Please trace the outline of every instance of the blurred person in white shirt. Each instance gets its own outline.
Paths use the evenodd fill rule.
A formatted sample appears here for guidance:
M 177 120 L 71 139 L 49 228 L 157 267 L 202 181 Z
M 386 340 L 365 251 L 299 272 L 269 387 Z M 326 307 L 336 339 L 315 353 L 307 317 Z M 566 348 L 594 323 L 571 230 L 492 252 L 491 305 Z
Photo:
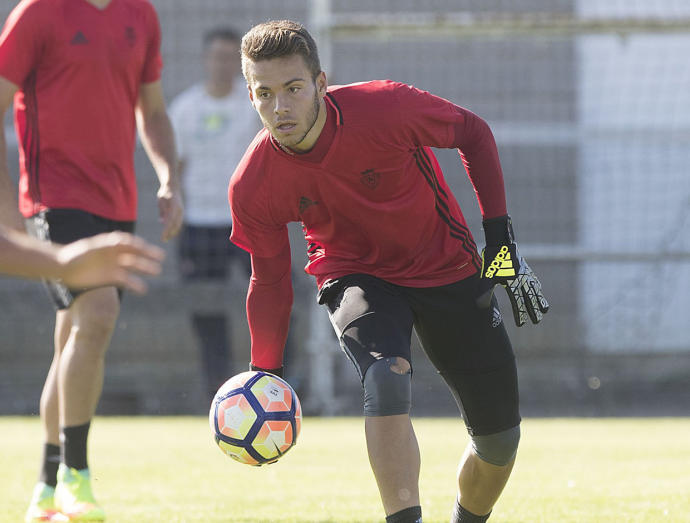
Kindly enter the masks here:
M 181 278 L 185 281 L 214 281 L 223 282 L 236 263 L 248 281 L 251 271 L 249 255 L 229 241 L 232 225 L 227 193 L 229 179 L 247 147 L 262 126 L 249 100 L 246 84 L 241 72 L 240 34 L 229 28 L 222 27 L 206 32 L 203 41 L 204 79 L 178 95 L 170 105 L 170 114 L 176 137 L 186 214 L 179 242 L 179 265 Z M 192 327 L 200 348 L 202 365 L 208 395 L 211 399 L 218 388 L 232 374 L 230 351 L 231 328 L 227 315 L 223 309 L 209 311 L 209 304 L 201 304 L 192 315 Z

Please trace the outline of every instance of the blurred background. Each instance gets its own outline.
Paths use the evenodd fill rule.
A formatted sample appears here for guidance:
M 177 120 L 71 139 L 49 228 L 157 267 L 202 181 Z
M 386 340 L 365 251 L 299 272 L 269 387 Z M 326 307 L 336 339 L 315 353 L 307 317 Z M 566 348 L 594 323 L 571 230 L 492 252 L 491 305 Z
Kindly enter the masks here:
M 323 66 L 331 84 L 387 78 L 413 84 L 472 110 L 489 122 L 497 140 L 507 186 L 508 204 L 520 250 L 541 280 L 552 309 L 541 325 L 514 328 L 503 290 L 498 292 L 518 359 L 523 416 L 690 415 L 690 60 L 690 2 L 682 0 L 362 0 L 153 0 L 163 29 L 164 89 L 169 100 L 202 77 L 202 34 L 211 28 L 228 25 L 243 33 L 254 24 L 270 19 L 290 18 L 304 23 L 318 41 Z M 233 374 L 247 369 L 249 345 L 244 309 L 247 280 L 238 267 L 224 286 L 180 282 L 175 242 L 170 242 L 163 276 L 150 282 L 152 290 L 144 297 L 127 295 L 108 356 L 100 414 L 204 414 L 208 409 L 199 354 L 189 323 L 190 310 L 221 305 L 232 319 Z M 355 372 L 340 350 L 324 311 L 315 306 L 316 284 L 301 271 L 307 257 L 299 224 L 292 224 L 295 306 L 286 376 L 300 394 L 306 415 L 360 414 L 362 391 Z M 53 307 L 40 283 L 0 278 L 0 414 L 34 414 L 52 354 Z M 457 412 L 452 398 L 414 340 L 413 415 L 443 415 Z M 479 208 L 456 151 L 436 151 L 442 167 L 480 247 L 483 241 Z M 159 244 L 155 175 L 140 146 L 136 157 L 140 194 L 139 234 Z M 11 171 L 17 171 L 16 138 L 7 118 L 8 153 Z M 0 0 L 0 14 L 4 20 L 16 2 Z

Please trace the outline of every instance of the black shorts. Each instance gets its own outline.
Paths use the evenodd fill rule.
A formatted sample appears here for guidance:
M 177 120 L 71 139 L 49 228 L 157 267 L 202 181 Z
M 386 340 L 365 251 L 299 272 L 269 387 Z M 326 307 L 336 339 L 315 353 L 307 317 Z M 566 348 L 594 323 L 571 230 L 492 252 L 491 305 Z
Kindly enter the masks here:
M 105 218 L 78 209 L 47 209 L 27 219 L 29 232 L 38 239 L 60 244 L 67 244 L 77 240 L 97 235 L 97 234 L 117 231 L 134 232 L 135 222 L 131 221 L 116 221 Z M 76 297 L 89 289 L 83 288 L 69 288 L 59 281 L 55 280 L 44 280 L 45 285 L 56 307 L 61 310 L 69 308 Z M 121 298 L 122 292 L 119 288 L 117 293 Z
M 514 427 L 520 423 L 517 372 L 514 353 L 505 329 L 495 297 L 489 309 L 481 309 L 476 306 L 478 275 L 448 285 L 429 288 L 415 288 L 398 286 L 369 275 L 355 274 L 327 282 L 319 293 L 319 303 L 327 305 L 330 318 L 343 349 L 355 366 L 361 380 L 369 366 L 378 359 L 395 356 L 403 357 L 411 363 L 411 335 L 413 326 L 425 353 L 448 385 L 462 413 L 469 432 L 473 435 L 487 435 Z
M 198 226 L 185 224 L 181 231 L 178 245 L 179 251 L 179 265 L 182 278 L 186 280 L 203 279 L 224 279 L 233 260 L 239 260 L 244 271 L 249 275 L 251 274 L 251 266 L 250 255 L 245 251 L 231 242 L 229 238 L 232 228 L 228 226 Z

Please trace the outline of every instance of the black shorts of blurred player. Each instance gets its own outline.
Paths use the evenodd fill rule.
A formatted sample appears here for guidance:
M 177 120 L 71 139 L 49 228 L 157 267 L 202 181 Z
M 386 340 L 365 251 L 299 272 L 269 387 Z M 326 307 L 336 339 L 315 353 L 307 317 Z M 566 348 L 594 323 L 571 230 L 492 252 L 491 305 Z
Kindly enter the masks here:
M 449 387 L 461 411 L 469 433 L 478 436 L 492 434 L 514 427 L 520 423 L 517 374 L 515 358 L 495 297 L 490 308 L 480 310 L 475 303 L 479 279 L 476 275 L 449 285 L 429 288 L 414 288 L 395 285 L 369 275 L 355 274 L 327 282 L 319 293 L 319 303 L 326 305 L 343 350 L 352 361 L 362 381 L 369 366 L 378 359 L 397 356 L 406 359 L 412 367 L 410 343 L 413 326 L 427 356 Z
M 179 263 L 181 276 L 184 280 L 225 279 L 233 262 L 237 261 L 248 277 L 251 273 L 251 266 L 250 257 L 248 253 L 231 242 L 229 238 L 231 230 L 231 226 L 200 226 L 184 224 L 180 234 L 179 244 Z
M 135 221 L 115 221 L 84 211 L 76 209 L 46 209 L 27 219 L 27 227 L 30 234 L 39 239 L 60 244 L 66 244 L 81 239 L 108 232 L 120 231 L 133 233 L 135 228 Z M 44 284 L 53 302 L 58 310 L 63 310 L 69 308 L 75 298 L 88 289 L 69 288 L 59 281 L 45 280 Z M 118 295 L 122 298 L 122 291 L 118 288 Z
M 230 226 L 201 226 L 184 224 L 179 237 L 179 269 L 182 280 L 186 282 L 215 281 L 223 282 L 231 272 L 232 266 L 236 261 L 248 281 L 251 272 L 251 261 L 248 253 L 230 242 L 229 238 L 231 230 Z M 232 368 L 229 342 L 231 334 L 231 326 L 223 309 L 216 311 L 200 311 L 192 313 L 192 327 L 200 349 L 203 378 L 207 396 L 212 399 L 220 385 L 231 375 Z

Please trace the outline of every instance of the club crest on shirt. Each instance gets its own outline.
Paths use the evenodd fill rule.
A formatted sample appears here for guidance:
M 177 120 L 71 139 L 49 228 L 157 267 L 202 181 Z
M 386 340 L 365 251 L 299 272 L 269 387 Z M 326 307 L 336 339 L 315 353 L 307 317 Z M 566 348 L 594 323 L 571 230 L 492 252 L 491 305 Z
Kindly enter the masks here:
M 312 200 L 306 196 L 302 196 L 299 200 L 298 205 L 299 213 L 302 214 L 305 210 L 314 205 L 316 205 L 320 202 Z
M 129 46 L 130 47 L 134 47 L 136 43 L 136 33 L 134 27 L 130 26 L 126 26 L 125 29 L 125 37 Z
M 361 182 L 365 185 L 371 189 L 375 189 L 379 185 L 380 177 L 380 173 L 376 173 L 374 169 L 366 169 L 360 173 L 361 177 Z

